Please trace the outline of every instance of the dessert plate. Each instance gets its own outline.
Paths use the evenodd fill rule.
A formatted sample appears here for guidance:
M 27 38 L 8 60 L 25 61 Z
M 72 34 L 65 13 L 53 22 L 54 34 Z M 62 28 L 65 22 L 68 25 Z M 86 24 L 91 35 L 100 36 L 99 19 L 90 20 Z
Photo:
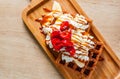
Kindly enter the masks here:
M 55 0 L 59 2 L 62 7 L 62 10 L 70 13 L 71 14 L 75 15 L 77 13 L 84 15 L 88 20 L 90 22 L 90 26 L 89 30 L 92 35 L 99 41 L 103 43 L 104 48 L 103 49 L 102 56 L 104 59 L 104 61 L 99 61 L 96 66 L 95 69 L 95 70 L 91 76 L 88 78 L 93 79 L 113 79 L 117 76 L 120 71 L 120 62 L 118 58 L 116 57 L 114 53 L 110 47 L 106 42 L 103 37 L 102 37 L 100 33 L 95 26 L 92 21 L 85 13 L 78 4 L 75 0 Z M 70 72 L 68 70 L 64 65 L 60 65 L 60 64 L 51 53 L 51 52 L 48 48 L 45 43 L 45 36 L 40 32 L 39 28 L 40 24 L 34 20 L 37 20 L 35 19 L 42 17 L 40 16 L 47 13 L 43 10 L 44 7 L 50 9 L 51 9 L 53 4 L 53 0 L 32 0 L 30 4 L 23 10 L 22 15 L 23 20 L 27 26 L 28 28 L 45 51 L 44 53 L 46 53 L 51 60 L 55 66 L 60 72 L 64 77 L 66 79 L 79 79 L 79 75 L 77 78 L 77 74 L 74 74 L 74 75 Z

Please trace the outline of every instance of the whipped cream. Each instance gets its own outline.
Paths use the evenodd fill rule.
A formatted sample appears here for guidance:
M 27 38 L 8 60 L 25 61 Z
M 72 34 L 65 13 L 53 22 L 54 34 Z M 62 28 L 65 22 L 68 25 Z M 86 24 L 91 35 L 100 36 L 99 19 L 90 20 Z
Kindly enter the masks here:
M 56 30 L 60 30 L 60 26 L 63 21 L 68 21 L 70 25 L 71 24 L 73 28 L 74 29 L 71 29 L 72 32 L 71 37 L 71 41 L 73 42 L 74 50 L 75 48 L 75 53 L 72 57 L 69 52 L 65 51 L 65 47 L 62 48 L 58 51 L 61 52 L 62 52 L 62 60 L 64 60 L 67 62 L 65 63 L 70 62 L 75 62 L 78 66 L 82 68 L 83 67 L 85 66 L 85 62 L 89 61 L 89 55 L 88 57 L 89 52 L 88 51 L 93 48 L 94 48 L 94 44 L 95 44 L 92 40 L 94 37 L 87 33 L 86 30 L 89 26 L 89 24 L 83 15 L 77 14 L 73 17 L 71 14 L 69 14 L 57 11 L 53 11 L 51 12 L 43 17 L 44 18 L 40 18 L 41 22 L 40 22 L 42 26 L 42 30 L 43 32 L 46 36 L 46 43 L 50 48 L 54 50 L 53 44 L 52 44 L 51 40 L 51 36 L 50 36 L 53 31 L 53 30 L 58 29 Z M 45 18 L 46 17 L 48 18 Z M 44 20 L 46 21 L 43 21 Z

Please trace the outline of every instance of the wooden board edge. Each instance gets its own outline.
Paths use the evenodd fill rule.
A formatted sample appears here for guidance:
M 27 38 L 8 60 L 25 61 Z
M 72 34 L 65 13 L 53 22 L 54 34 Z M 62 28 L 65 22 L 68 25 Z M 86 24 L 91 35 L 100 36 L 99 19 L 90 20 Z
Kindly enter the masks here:
M 120 62 L 117 56 L 115 54 L 111 48 L 110 47 L 106 42 L 98 30 L 97 30 L 97 28 L 93 25 L 92 29 L 93 29 L 93 31 L 97 31 L 97 35 L 99 35 L 99 37 L 98 38 L 100 39 L 100 41 L 102 41 L 104 43 L 104 46 L 105 46 L 106 50 L 108 51 L 109 54 L 110 54 L 110 56 L 113 58 L 113 60 L 116 62 L 117 65 L 120 67 Z M 37 4 L 35 4 L 31 6 L 31 4 L 33 4 L 34 1 L 32 1 L 28 6 L 27 8 L 23 10 L 23 12 L 22 12 L 22 19 L 23 19 L 23 21 L 25 22 L 30 31 L 31 30 L 32 33 L 32 32 L 36 39 L 38 39 L 38 37 L 36 36 L 36 34 L 33 33 L 33 31 L 28 26 L 29 26 L 29 23 L 27 22 L 27 13 L 30 9 L 32 9 L 35 5 L 37 5 Z M 49 56 L 50 59 L 52 60 L 52 61 L 55 65 L 57 67 L 57 69 L 59 69 L 60 72 L 63 72 L 63 71 L 61 71 L 61 69 L 59 69 L 59 66 L 56 65 L 53 59 L 51 59 L 51 57 Z M 67 79 L 71 77 L 66 77 L 64 73 L 63 75 Z M 42 1 L 42 0 L 39 0 L 39 3 L 40 3 L 40 1 Z M 72 0 L 70 0 L 71 2 Z M 84 11 L 83 11 L 85 13 Z M 40 43 L 40 42 L 38 41 Z M 74 2 L 74 1 L 73 1 Z M 78 3 L 77 3 L 78 4 Z M 79 6 L 80 7 L 80 6 Z M 79 9 L 78 9 L 79 10 Z M 81 10 L 82 10 L 82 9 Z M 93 28 L 94 28 L 94 29 Z M 42 47 L 43 47 L 43 46 Z M 48 54 L 47 54 L 48 55 Z
M 98 30 L 96 26 L 92 23 L 92 27 L 91 28 L 94 33 L 95 31 L 94 35 L 95 34 L 99 40 L 103 43 L 104 47 L 108 52 L 108 53 L 118 66 L 120 69 L 120 61 L 116 55 L 115 54 L 115 53 L 109 45 L 105 40 L 101 34 Z

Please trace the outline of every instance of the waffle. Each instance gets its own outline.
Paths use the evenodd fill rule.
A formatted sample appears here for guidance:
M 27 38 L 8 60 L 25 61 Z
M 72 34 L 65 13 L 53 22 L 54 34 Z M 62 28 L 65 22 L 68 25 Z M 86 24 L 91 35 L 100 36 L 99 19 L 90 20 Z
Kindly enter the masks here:
M 75 62 L 72 62 L 66 63 L 66 61 L 61 59 L 61 55 L 60 53 L 57 59 L 56 58 L 56 63 L 64 67 L 65 67 L 65 68 L 69 74 L 73 77 L 75 77 L 72 79 L 88 79 L 91 75 L 94 70 L 97 63 L 102 52 L 103 47 L 102 43 L 101 43 L 97 41 L 94 49 L 89 50 L 89 59 L 90 57 L 89 62 L 88 60 L 85 64 L 85 67 L 81 68 L 78 66 L 77 66 Z M 73 73 L 75 74 L 70 74 Z
M 48 48 L 53 56 L 54 56 L 56 64 L 60 66 L 64 69 L 65 69 L 67 74 L 71 75 L 72 79 L 88 79 L 91 75 L 93 71 L 94 70 L 97 63 L 101 54 L 103 47 L 102 43 L 98 41 L 92 36 L 89 34 L 90 28 L 89 23 L 83 15 L 76 14 L 75 16 L 71 16 L 71 14 L 67 14 L 61 11 L 63 10 L 61 8 L 59 4 L 60 3 L 54 2 L 52 11 L 50 10 L 46 10 L 51 13 L 48 13 L 50 14 L 46 15 L 36 21 L 39 21 L 42 27 L 41 31 L 42 31 L 46 38 L 45 38 Z

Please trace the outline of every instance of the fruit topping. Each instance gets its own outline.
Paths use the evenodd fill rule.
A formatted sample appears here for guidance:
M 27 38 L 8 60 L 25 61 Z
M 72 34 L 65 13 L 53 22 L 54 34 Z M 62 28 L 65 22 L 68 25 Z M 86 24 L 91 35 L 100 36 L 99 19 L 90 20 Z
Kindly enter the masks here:
M 71 31 L 69 29 L 69 25 L 68 21 L 63 21 L 61 25 L 60 31 L 58 30 L 53 31 L 51 34 L 51 41 L 53 45 L 53 47 L 56 51 L 60 51 L 61 48 L 65 47 L 66 51 L 70 53 L 72 57 L 74 55 L 75 51 L 73 44 L 71 41 Z
M 60 30 L 62 31 L 70 29 L 69 28 L 69 22 L 67 21 L 63 21 L 61 25 L 60 26 Z

